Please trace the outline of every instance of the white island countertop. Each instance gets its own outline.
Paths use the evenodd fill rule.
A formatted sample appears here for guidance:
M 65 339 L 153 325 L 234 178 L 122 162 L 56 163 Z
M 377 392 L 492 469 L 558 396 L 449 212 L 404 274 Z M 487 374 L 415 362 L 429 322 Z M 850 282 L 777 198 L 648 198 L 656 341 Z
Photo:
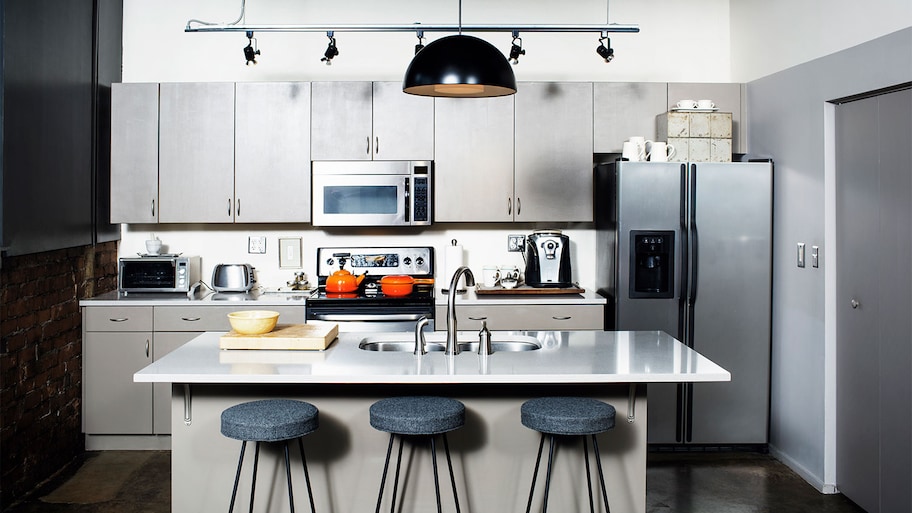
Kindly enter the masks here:
M 219 350 L 219 339 L 223 333 L 215 332 L 204 333 L 133 375 L 136 382 L 152 382 L 224 384 L 492 384 L 703 382 L 732 380 L 729 372 L 665 333 L 657 331 L 623 332 L 597 331 L 495 332 L 492 337 L 495 342 L 506 337 L 532 337 L 542 345 L 541 349 L 521 352 L 497 352 L 486 357 L 467 351 L 449 357 L 438 351 L 417 357 L 410 352 L 380 352 L 358 349 L 363 339 L 414 341 L 413 332 L 371 334 L 344 332 L 325 351 Z M 475 332 L 459 332 L 459 340 L 473 341 L 478 339 Z M 446 334 L 440 332 L 427 332 L 428 341 L 433 342 Z

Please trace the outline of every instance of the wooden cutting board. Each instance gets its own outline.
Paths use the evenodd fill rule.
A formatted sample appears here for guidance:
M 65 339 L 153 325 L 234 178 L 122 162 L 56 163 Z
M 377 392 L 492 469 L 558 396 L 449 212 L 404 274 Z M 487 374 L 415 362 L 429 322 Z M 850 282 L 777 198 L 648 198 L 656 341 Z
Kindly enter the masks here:
M 526 285 L 521 285 L 511 289 L 505 288 L 499 286 L 491 287 L 487 287 L 480 285 L 475 288 L 476 295 L 552 295 L 575 294 L 581 294 L 585 292 L 584 288 L 574 287 L 559 288 L 555 287 L 533 287 Z
M 309 323 L 309 324 L 279 325 L 272 332 L 256 335 L 245 335 L 239 334 L 233 330 L 220 338 L 220 349 L 255 349 L 278 350 L 325 350 L 338 335 L 338 323 Z

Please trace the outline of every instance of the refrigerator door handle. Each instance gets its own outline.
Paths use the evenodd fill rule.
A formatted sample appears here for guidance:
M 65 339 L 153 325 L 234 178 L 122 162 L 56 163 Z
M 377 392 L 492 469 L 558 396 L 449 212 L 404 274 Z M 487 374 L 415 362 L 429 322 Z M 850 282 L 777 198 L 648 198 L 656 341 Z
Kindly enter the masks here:
M 683 342 L 688 345 L 690 340 L 688 319 L 690 310 L 689 303 L 690 263 L 690 230 L 689 226 L 690 196 L 690 183 L 687 163 L 682 163 L 680 167 L 680 189 L 681 193 L 680 204 L 680 228 L 681 232 L 680 273 L 679 282 L 680 286 L 678 326 L 678 331 Z
M 692 307 L 697 300 L 699 247 L 698 234 L 698 228 L 696 220 L 696 211 L 697 183 L 696 179 L 697 171 L 695 164 L 691 164 L 690 183 L 690 203 L 689 207 L 690 225 L 690 244 L 692 260 L 690 264 L 691 274 L 691 281 L 689 291 L 689 301 Z

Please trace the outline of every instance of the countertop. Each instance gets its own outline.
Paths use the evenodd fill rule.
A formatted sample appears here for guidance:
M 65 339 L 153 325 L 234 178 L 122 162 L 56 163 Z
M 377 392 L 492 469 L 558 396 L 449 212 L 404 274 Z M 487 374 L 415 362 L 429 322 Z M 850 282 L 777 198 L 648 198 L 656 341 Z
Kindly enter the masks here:
M 324 351 L 219 350 L 220 331 L 204 333 L 135 374 L 134 381 L 210 384 L 449 384 L 626 383 L 731 381 L 729 372 L 663 332 L 548 331 L 544 332 L 493 332 L 493 341 L 509 336 L 534 337 L 542 346 L 540 350 L 521 352 L 497 352 L 486 357 L 469 351 L 449 357 L 440 352 L 432 352 L 420 357 L 408 352 L 375 352 L 358 349 L 363 338 L 413 341 L 413 333 L 340 333 L 339 338 Z M 458 340 L 477 340 L 475 332 L 460 332 Z M 427 333 L 429 343 L 445 335 L 441 332 Z
M 191 297 L 186 294 L 176 293 L 122 293 L 118 291 L 113 291 L 80 301 L 80 306 L 166 306 L 185 305 L 189 306 L 212 305 L 229 306 L 240 303 L 254 303 L 258 306 L 303 305 L 311 294 L 311 290 L 280 292 L 254 290 L 249 293 L 220 293 L 206 290 L 198 292 Z

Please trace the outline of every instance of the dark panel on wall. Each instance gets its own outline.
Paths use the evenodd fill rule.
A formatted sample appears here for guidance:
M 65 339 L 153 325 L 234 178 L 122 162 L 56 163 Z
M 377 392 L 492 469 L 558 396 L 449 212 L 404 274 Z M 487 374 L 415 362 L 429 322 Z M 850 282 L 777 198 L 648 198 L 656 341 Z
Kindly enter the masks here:
M 92 219 L 93 19 L 94 13 L 92 0 L 65 1 L 45 0 L 8 0 L 3 3 L 3 58 L 4 62 L 3 113 L 4 150 L 3 155 L 3 243 L 9 256 L 92 243 Z
M 120 224 L 110 224 L 110 156 L 111 104 L 111 83 L 122 82 L 122 36 L 123 0 L 96 0 L 96 45 L 95 59 L 96 81 L 95 98 L 96 102 L 95 113 L 96 139 L 94 165 L 94 219 L 96 242 L 120 240 Z

